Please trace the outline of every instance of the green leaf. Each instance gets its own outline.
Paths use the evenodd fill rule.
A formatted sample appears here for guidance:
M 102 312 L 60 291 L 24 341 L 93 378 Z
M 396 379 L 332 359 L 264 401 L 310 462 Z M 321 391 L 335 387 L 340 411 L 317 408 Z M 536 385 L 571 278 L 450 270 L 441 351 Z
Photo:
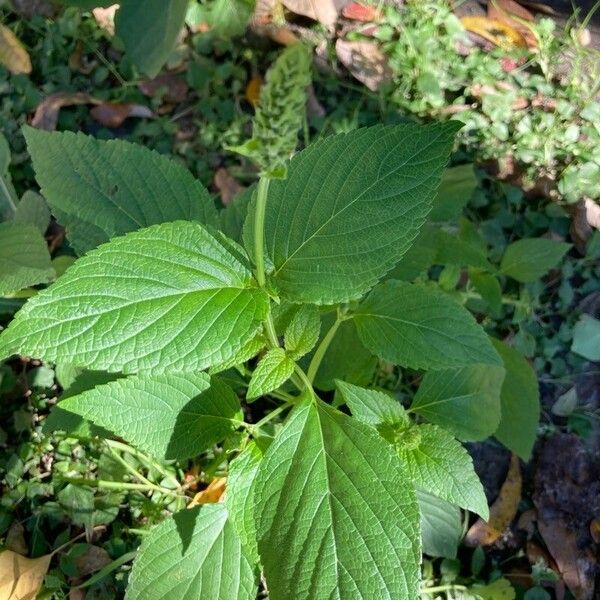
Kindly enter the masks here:
M 417 489 L 416 493 L 421 517 L 421 531 L 423 550 L 425 554 L 435 557 L 455 558 L 462 534 L 462 525 L 460 509 L 453 505 L 433 495 Z
M 454 233 L 449 233 L 441 229 L 437 229 L 432 233 L 435 239 L 436 253 L 434 263 L 444 265 L 470 266 L 480 268 L 489 271 L 494 271 L 494 267 L 489 262 L 483 249 L 476 246 L 459 237 Z
M 229 204 L 219 211 L 219 216 L 220 230 L 226 235 L 237 242 L 242 242 L 242 233 L 244 224 L 248 211 L 248 207 L 251 200 L 252 196 L 256 189 L 256 184 L 237 194 Z
M 353 416 L 363 422 L 375 426 L 384 425 L 404 425 L 408 424 L 408 418 L 404 409 L 400 403 L 392 398 L 386 393 L 353 385 L 346 382 L 337 380 L 336 385 Z
M 216 209 L 206 189 L 184 168 L 168 158 L 146 148 L 120 140 L 102 141 L 82 134 L 47 132 L 25 126 L 23 130 L 41 190 L 59 222 L 66 227 L 67 237 L 79 255 L 116 236 L 155 224 L 179 220 L 191 220 L 214 225 L 217 219 Z
M 254 563 L 258 565 L 259 559 L 256 536 L 256 528 L 254 518 L 254 511 L 252 487 L 257 475 L 259 466 L 263 456 L 263 451 L 253 440 L 229 465 L 227 481 L 226 497 L 225 501 L 229 512 L 229 519 L 235 528 L 243 546 Z
M 460 216 L 464 207 L 472 197 L 478 183 L 473 164 L 466 164 L 450 168 L 445 171 L 442 177 L 438 191 L 434 201 L 432 210 L 429 216 L 429 220 L 433 222 L 445 222 L 453 220 Z
M 342 322 L 326 352 L 315 378 L 315 385 L 318 389 L 327 391 L 335 389 L 335 380 L 338 379 L 358 385 L 366 385 L 371 381 L 378 360 L 364 346 L 358 336 L 354 322 L 350 319 Z M 320 341 L 329 329 L 336 318 L 335 314 L 323 315 Z
M 229 37 L 234 37 L 240 35 L 244 32 L 248 25 L 253 12 L 254 6 L 253 0 L 215 0 L 211 4 L 211 9 L 209 13 L 209 22 L 211 29 L 224 36 Z
M 501 417 L 499 426 L 494 435 L 499 441 L 525 461 L 529 461 L 536 438 L 540 414 L 540 404 L 537 377 L 533 369 L 526 359 L 516 350 L 497 340 L 492 339 L 493 344 L 503 360 L 506 376 L 503 382 L 500 395 L 501 403 Z
M 473 365 L 457 369 L 448 369 L 428 372 L 423 379 L 410 409 L 437 425 L 449 430 L 461 440 L 482 440 L 492 434 L 498 427 L 501 413 L 500 392 L 505 373 L 504 368 L 490 365 Z
M 437 243 L 435 237 L 435 229 L 425 223 L 413 244 L 395 266 L 388 274 L 387 279 L 399 279 L 405 281 L 412 281 L 432 266 L 435 262 L 437 251 Z
M 43 236 L 46 231 L 50 222 L 50 211 L 43 197 L 32 191 L 28 190 L 23 195 L 21 199 L 17 205 L 14 217 L 14 221 L 35 226 Z
M 21 353 L 51 362 L 68 361 L 87 368 L 128 374 L 136 372 L 192 372 L 222 363 L 237 353 L 259 330 L 268 310 L 268 296 L 255 286 L 249 269 L 232 255 L 222 241 L 212 236 L 199 224 L 186 221 L 157 225 L 117 238 L 89 253 L 75 264 L 52 286 L 38 294 L 23 307 L 0 338 L 0 356 Z
M 575 326 L 573 332 L 573 337 L 572 352 L 578 354 L 591 361 L 600 361 L 600 321 L 587 314 L 582 314 Z
M 46 242 L 35 225 L 12 222 L 0 223 L 0 294 L 5 295 L 11 294 L 29 286 L 50 282 L 55 276 Z
M 127 600 L 179 600 L 190 598 L 222 600 L 255 600 L 257 591 L 256 580 L 252 564 L 227 516 L 227 508 L 221 503 L 198 506 L 178 512 L 158 525 L 143 540 L 129 577 L 129 583 L 126 595 Z
M 407 125 L 366 128 L 322 139 L 298 154 L 290 161 L 288 179 L 272 181 L 269 190 L 265 222 L 265 238 L 267 253 L 273 265 L 272 281 L 284 297 L 295 302 L 331 304 L 358 298 L 371 287 L 398 262 L 411 245 L 431 208 L 432 198 L 452 146 L 457 127 L 455 121 L 427 126 Z M 246 248 L 253 248 L 251 236 L 245 231 Z M 252 202 L 247 223 L 252 221 L 256 203 Z
M 418 369 L 435 369 L 467 365 L 472 363 L 501 364 L 500 359 L 485 333 L 468 311 L 435 287 L 408 283 L 392 280 L 380 284 L 360 304 L 354 313 L 354 318 L 360 338 L 366 347 L 381 358 L 398 365 Z
M 290 378 L 294 371 L 295 365 L 294 361 L 287 356 L 284 348 L 273 348 L 262 357 L 252 375 L 247 392 L 247 400 L 253 400 L 278 388 Z
M 469 269 L 469 278 L 474 288 L 481 296 L 483 301 L 487 306 L 491 316 L 495 318 L 500 318 L 502 314 L 502 290 L 497 277 L 493 275 L 474 269 Z
M 489 517 L 489 511 L 483 487 L 474 469 L 472 459 L 462 445 L 451 434 L 435 425 L 413 425 L 407 430 L 399 432 L 396 445 L 399 456 L 406 466 L 416 487 L 479 515 L 486 521 Z
M 79 415 L 125 439 L 134 446 L 161 459 L 183 459 L 193 457 L 220 441 L 237 428 L 243 417 L 238 398 L 230 388 L 216 378 L 209 381 L 209 377 L 202 373 L 189 374 L 146 376 L 134 376 L 109 383 L 64 400 L 60 404 L 61 408 Z
M 14 215 L 15 209 L 18 202 L 17 195 L 13 185 L 9 169 L 11 161 L 11 153 L 9 144 L 4 134 L 0 133 L 0 221 L 9 219 Z
M 150 77 L 155 77 L 167 60 L 184 25 L 189 0 L 145 0 L 141 3 L 137 0 L 125 0 L 118 11 L 115 18 L 115 33 L 123 41 L 128 58 L 144 73 Z
M 500 269 L 503 273 L 523 283 L 535 281 L 545 275 L 549 270 L 558 265 L 565 254 L 571 248 L 571 244 L 564 243 L 542 238 L 532 238 L 519 240 L 509 245 L 502 258 Z
M 271 600 L 312 600 L 316 598 L 382 598 L 404 600 L 417 597 L 420 555 L 418 512 L 415 495 L 392 447 L 371 428 L 321 402 L 308 398 L 295 408 L 261 462 L 255 485 L 254 496 L 259 550 Z
M 318 341 L 321 326 L 319 310 L 315 305 L 302 305 L 295 313 L 285 331 L 285 347 L 292 359 L 297 359 L 303 356 L 312 350 Z

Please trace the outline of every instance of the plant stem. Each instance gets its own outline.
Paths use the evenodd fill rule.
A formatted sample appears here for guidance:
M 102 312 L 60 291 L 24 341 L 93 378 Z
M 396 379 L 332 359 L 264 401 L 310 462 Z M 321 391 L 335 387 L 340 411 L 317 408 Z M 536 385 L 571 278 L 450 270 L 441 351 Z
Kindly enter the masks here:
M 132 475 L 137 479 L 143 483 L 147 485 L 152 485 L 154 484 L 135 469 L 135 468 L 125 461 L 117 451 L 117 450 L 109 446 L 109 450 L 112 456 Z
M 79 477 L 61 477 L 62 480 L 77 485 L 85 485 L 105 489 L 152 491 L 156 491 L 166 495 L 181 496 L 178 492 L 164 488 L 154 484 L 143 484 L 105 480 L 98 480 Z
M 527 302 L 513 299 L 502 296 L 502 303 L 505 304 L 527 309 L 533 308 L 531 304 Z M 460 292 L 462 297 L 465 301 L 470 299 L 479 300 L 484 300 L 480 294 L 473 292 L 468 291 Z
M 444 585 L 433 587 L 425 588 L 421 589 L 420 594 L 429 594 L 441 592 L 445 591 L 460 590 L 467 590 L 467 587 L 462 585 L 455 585 L 449 584 L 451 585 Z
M 9 205 L 12 214 L 16 213 L 16 206 L 4 179 L 0 174 L 0 189 L 5 197 Z
M 255 430 L 258 430 L 275 417 L 285 410 L 289 408 L 294 405 L 295 399 L 291 400 L 281 405 L 272 411 L 251 427 Z
M 270 179 L 263 175 L 259 180 L 257 190 L 257 197 L 255 213 L 254 241 L 256 273 L 257 280 L 260 287 L 265 287 L 266 282 L 264 258 L 264 224 L 267 198 Z
M 320 365 L 343 319 L 341 319 L 339 313 L 336 320 L 322 340 L 314 354 L 307 371 L 307 377 L 311 384 L 312 384 L 317 373 Z

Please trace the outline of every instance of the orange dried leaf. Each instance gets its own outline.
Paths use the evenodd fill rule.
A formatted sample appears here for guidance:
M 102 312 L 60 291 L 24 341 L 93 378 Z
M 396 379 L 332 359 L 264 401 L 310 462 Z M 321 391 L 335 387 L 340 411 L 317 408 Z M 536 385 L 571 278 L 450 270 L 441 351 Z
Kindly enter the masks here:
M 465 537 L 465 544 L 472 547 L 477 546 L 483 546 L 493 544 L 510 524 L 515 517 L 521 497 L 522 481 L 518 457 L 513 453 L 506 479 L 501 488 L 498 497 L 490 507 L 490 516 L 487 522 L 480 518 L 469 530 Z
M 196 494 L 189 506 L 190 507 L 202 504 L 213 503 L 219 502 L 222 498 L 224 494 L 226 486 L 226 477 L 215 478 L 203 491 Z
M 35 600 L 49 566 L 52 554 L 50 554 L 34 559 L 27 558 L 9 550 L 6 550 L 0 553 L 0 597 L 4 600 Z
M 461 21 L 466 30 L 476 34 L 483 38 L 500 47 L 508 49 L 515 47 L 527 47 L 527 42 L 521 33 L 514 28 L 501 21 L 482 16 L 466 16 L 461 18 Z
M 374 6 L 358 2 L 351 2 L 342 8 L 342 14 L 345 18 L 363 22 L 370 22 L 379 19 L 381 15 L 380 11 Z
M 536 36 L 531 27 L 528 26 L 526 22 L 532 22 L 535 20 L 533 14 L 527 9 L 513 0 L 492 0 L 488 5 L 487 15 L 489 19 L 500 21 L 510 27 L 517 31 L 522 35 L 526 42 L 527 47 L 532 49 L 538 47 L 538 41 Z
M 261 77 L 257 75 L 253 75 L 251 79 L 248 82 L 245 89 L 245 98 L 253 107 L 257 107 L 260 97 L 260 93 L 263 83 L 263 81 Z
M 66 106 L 90 104 L 99 104 L 101 101 L 83 92 L 58 92 L 48 96 L 40 103 L 36 109 L 31 125 L 36 128 L 51 131 L 56 129 L 59 113 L 61 108 Z
M 120 127 L 128 117 L 152 118 L 155 114 L 147 107 L 142 105 L 122 103 L 103 103 L 94 107 L 90 112 L 91 116 L 97 121 L 106 127 L 111 128 Z

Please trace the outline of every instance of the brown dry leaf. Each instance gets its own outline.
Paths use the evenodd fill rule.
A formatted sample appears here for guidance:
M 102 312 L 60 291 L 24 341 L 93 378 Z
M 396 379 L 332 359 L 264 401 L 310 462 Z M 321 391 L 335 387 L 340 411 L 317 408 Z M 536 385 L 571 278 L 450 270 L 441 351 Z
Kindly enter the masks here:
M 11 550 L 21 555 L 25 555 L 28 554 L 28 547 L 24 536 L 25 530 L 22 524 L 18 522 L 13 522 L 10 527 L 7 533 L 4 545 L 6 549 Z
M 291 11 L 297 14 L 303 15 L 312 19 L 318 21 L 330 29 L 334 28 L 339 13 L 345 5 L 349 3 L 349 0 L 282 0 L 282 4 Z
M 370 22 L 379 19 L 381 15 L 380 11 L 375 6 L 366 4 L 359 2 L 351 2 L 342 8 L 342 14 L 345 18 L 363 22 Z
M 155 116 L 152 110 L 147 107 L 142 105 L 123 103 L 101 103 L 91 109 L 90 113 L 93 118 L 101 124 L 109 128 L 116 128 L 121 126 L 128 117 L 151 118 Z
M 78 40 L 74 51 L 70 56 L 68 60 L 69 68 L 73 71 L 79 72 L 83 74 L 88 75 L 95 69 L 98 63 L 94 60 L 89 60 L 83 54 L 84 47 L 82 42 Z
M 527 9 L 514 0 L 493 0 L 488 3 L 487 15 L 489 19 L 500 21 L 511 27 L 520 33 L 526 41 L 528 48 L 533 49 L 538 47 L 538 40 L 531 27 L 527 26 L 526 22 L 534 22 L 534 15 Z
M 4 25 L 0 23 L 0 64 L 4 65 L 12 74 L 29 74 L 32 70 L 32 66 L 30 57 L 26 49 L 12 31 Z
M 50 554 L 34 559 L 27 558 L 9 550 L 6 550 L 0 553 L 0 599 L 5 600 L 35 600 L 49 566 L 51 558 Z
M 522 482 L 519 460 L 517 456 L 513 454 L 505 481 L 500 490 L 498 497 L 490 507 L 490 515 L 488 523 L 480 519 L 470 528 L 465 537 L 465 544 L 470 547 L 490 545 L 495 542 L 514 519 L 521 498 Z
M 195 495 L 188 508 L 198 505 L 210 503 L 220 502 L 224 495 L 226 486 L 226 477 L 220 477 L 214 479 L 205 489 Z
M 387 58 L 380 49 L 377 43 L 365 41 L 349 41 L 338 39 L 336 43 L 336 52 L 339 60 L 351 73 L 354 77 L 368 87 L 371 91 L 377 91 L 382 84 L 390 79 L 391 73 Z
M 238 183 L 228 172 L 225 168 L 219 168 L 215 173 L 213 181 L 215 187 L 219 190 L 223 204 L 225 205 L 229 204 L 236 195 L 245 189 L 245 188 Z
M 521 33 L 512 27 L 501 21 L 482 16 L 465 16 L 460 19 L 465 29 L 481 37 L 502 48 L 509 49 L 515 46 L 522 47 L 527 47 L 527 42 Z
M 119 4 L 114 4 L 106 8 L 97 7 L 92 10 L 92 13 L 100 29 L 104 30 L 110 37 L 114 36 L 115 30 L 115 26 L 114 22 L 115 14 L 119 7 Z
M 142 81 L 138 86 L 141 92 L 148 97 L 154 97 L 158 93 L 164 91 L 163 98 L 164 102 L 175 104 L 181 103 L 186 99 L 189 88 L 185 80 L 180 76 L 174 73 L 167 73 L 150 80 Z
M 79 577 L 84 577 L 101 569 L 112 562 L 108 552 L 99 546 L 90 545 L 82 555 L 77 556 L 74 560 Z
M 101 101 L 84 92 L 58 92 L 48 96 L 40 103 L 36 109 L 31 125 L 36 128 L 51 131 L 56 129 L 60 108 L 67 106 L 89 104 L 99 104 Z
M 259 101 L 261 88 L 263 84 L 263 81 L 261 77 L 257 75 L 253 75 L 246 85 L 245 92 L 245 97 L 248 102 L 254 107 L 256 107 Z

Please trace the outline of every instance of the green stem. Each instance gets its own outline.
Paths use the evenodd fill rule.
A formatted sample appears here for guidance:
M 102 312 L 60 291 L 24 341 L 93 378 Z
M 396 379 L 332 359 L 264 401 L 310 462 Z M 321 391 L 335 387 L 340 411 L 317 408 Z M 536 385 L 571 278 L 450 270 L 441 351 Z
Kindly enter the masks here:
M 99 480 L 75 477 L 61 477 L 61 480 L 78 485 L 83 485 L 105 489 L 123 490 L 155 491 L 166 495 L 179 496 L 180 494 L 175 491 L 164 488 L 154 484 L 142 484 L 104 480 Z
M 421 589 L 420 594 L 430 594 L 447 591 L 460 590 L 464 590 L 462 591 L 469 589 L 465 586 L 461 585 L 443 585 L 439 586 L 426 588 Z
M 338 314 L 336 320 L 322 340 L 314 354 L 307 371 L 307 377 L 311 384 L 314 380 L 318 371 L 320 365 L 343 319 L 342 320 Z
M 113 448 L 109 446 L 109 450 L 112 456 L 132 475 L 141 482 L 147 485 L 153 485 L 151 481 L 146 478 L 133 467 L 123 459 L 119 453 Z
M 16 211 L 16 206 L 12 196 L 4 179 L 4 177 L 0 176 L 0 189 L 8 202 L 11 212 L 13 216 Z
M 255 431 L 259 429 L 275 417 L 285 410 L 289 408 L 294 405 L 295 399 L 291 400 L 281 405 L 272 411 L 262 419 L 252 426 Z
M 301 367 L 295 362 L 295 374 L 301 383 L 302 385 L 301 390 L 305 388 L 307 390 L 314 396 L 314 392 L 311 380 L 307 376 Z M 294 381 L 294 379 L 291 380 Z
M 270 179 L 263 175 L 259 180 L 257 190 L 257 197 L 255 215 L 255 221 L 254 234 L 255 242 L 254 246 L 255 252 L 256 277 L 260 287 L 265 287 L 266 281 L 264 257 L 264 226 L 267 198 Z
M 533 308 L 531 304 L 527 302 L 522 301 L 509 298 L 502 296 L 502 303 L 505 304 L 527 309 Z M 460 292 L 463 299 L 465 300 L 472 299 L 476 300 L 485 301 L 481 295 L 474 292 L 464 291 Z

